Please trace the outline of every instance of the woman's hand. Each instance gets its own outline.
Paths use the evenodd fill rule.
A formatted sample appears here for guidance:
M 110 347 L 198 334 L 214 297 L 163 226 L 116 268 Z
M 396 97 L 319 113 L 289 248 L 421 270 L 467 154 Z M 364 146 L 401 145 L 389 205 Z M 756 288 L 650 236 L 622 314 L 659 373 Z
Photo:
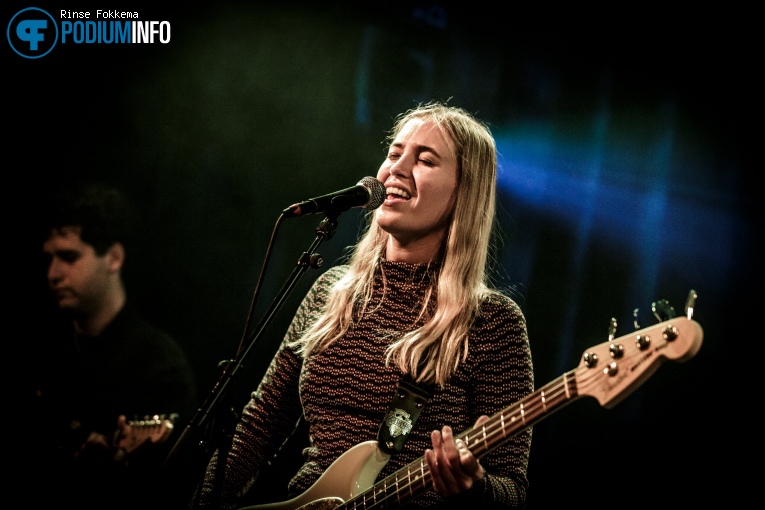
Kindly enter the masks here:
M 425 450 L 425 458 L 430 471 L 434 490 L 443 497 L 457 494 L 473 487 L 473 484 L 484 476 L 484 471 L 478 460 L 467 447 L 463 441 L 454 438 L 452 428 L 445 425 L 440 431 L 436 430 L 431 433 L 432 449 Z M 479 417 L 475 424 L 476 427 L 488 419 L 488 415 Z

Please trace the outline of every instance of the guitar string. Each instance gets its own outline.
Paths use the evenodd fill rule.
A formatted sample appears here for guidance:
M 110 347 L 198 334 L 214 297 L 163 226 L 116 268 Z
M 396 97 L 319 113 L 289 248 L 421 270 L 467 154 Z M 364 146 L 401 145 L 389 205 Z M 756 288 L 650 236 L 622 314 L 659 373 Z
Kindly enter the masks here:
M 534 392 L 524 399 L 509 406 L 491 417 L 478 427 L 466 431 L 456 437 L 463 440 L 475 456 L 479 458 L 540 420 L 551 411 L 555 411 L 587 394 L 578 390 L 596 387 L 604 376 L 609 378 L 608 367 L 602 368 L 600 361 L 592 367 L 581 365 L 565 373 Z M 432 478 L 427 464 L 422 457 L 416 461 L 405 466 L 337 508 L 338 509 L 357 509 L 372 510 L 376 508 L 387 508 L 390 498 L 398 496 L 397 504 L 401 504 L 418 495 L 421 490 L 431 489 Z M 642 349 L 633 342 L 617 360 L 618 365 L 627 365 L 659 350 L 667 341 L 659 345 L 650 344 L 648 349 Z M 531 401 L 528 407 L 524 406 L 524 401 Z M 594 351 L 606 343 L 589 350 Z M 548 409 L 549 404 L 554 404 L 553 409 Z M 618 343 L 619 339 L 607 344 Z M 560 399 L 562 403 L 556 404 Z

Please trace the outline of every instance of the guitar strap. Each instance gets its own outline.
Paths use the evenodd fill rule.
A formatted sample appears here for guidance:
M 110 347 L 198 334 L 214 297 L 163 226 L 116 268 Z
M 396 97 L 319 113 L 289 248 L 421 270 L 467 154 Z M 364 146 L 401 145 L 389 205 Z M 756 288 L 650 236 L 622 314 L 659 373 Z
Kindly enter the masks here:
M 399 380 L 396 390 L 378 431 L 377 440 L 381 449 L 386 453 L 392 455 L 401 452 L 403 446 L 421 413 L 424 406 L 432 397 L 435 385 L 418 384 L 407 374 L 403 374 Z

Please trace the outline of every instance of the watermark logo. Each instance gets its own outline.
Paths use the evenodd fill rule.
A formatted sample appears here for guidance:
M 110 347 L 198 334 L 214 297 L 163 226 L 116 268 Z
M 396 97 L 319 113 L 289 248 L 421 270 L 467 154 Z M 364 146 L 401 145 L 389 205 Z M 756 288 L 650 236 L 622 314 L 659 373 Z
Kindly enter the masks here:
M 20 56 L 30 59 L 40 58 L 48 54 L 56 45 L 58 41 L 58 26 L 55 19 L 47 12 L 39 8 L 31 7 L 20 11 L 13 16 L 8 25 L 6 35 L 11 48 Z
M 10 20 L 6 32 L 8 43 L 17 54 L 27 59 L 37 59 L 49 54 L 57 44 L 66 45 L 97 45 L 169 43 L 171 38 L 171 27 L 169 21 L 144 21 L 139 19 L 138 12 L 133 12 L 110 10 L 80 11 L 62 10 L 56 13 L 58 19 L 42 9 L 31 7 L 19 11 Z

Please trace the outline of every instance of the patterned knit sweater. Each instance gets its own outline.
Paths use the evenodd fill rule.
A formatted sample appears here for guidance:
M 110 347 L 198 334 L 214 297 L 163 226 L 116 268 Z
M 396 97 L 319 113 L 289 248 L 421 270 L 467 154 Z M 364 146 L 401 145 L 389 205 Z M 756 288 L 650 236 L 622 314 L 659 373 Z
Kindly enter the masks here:
M 356 444 L 375 439 L 401 375 L 397 368 L 384 366 L 384 352 L 391 339 L 418 327 L 418 305 L 432 283 L 426 266 L 384 260 L 381 266 L 388 288 L 383 296 L 381 271 L 376 274 L 374 301 L 368 309 L 373 311 L 356 321 L 348 333 L 321 353 L 304 360 L 287 345 L 306 329 L 323 309 L 333 285 L 347 270 L 347 266 L 334 266 L 318 278 L 299 307 L 284 340 L 260 384 L 245 407 L 234 436 L 222 489 L 221 502 L 215 503 L 211 495 L 218 454 L 212 456 L 200 493 L 192 508 L 233 508 L 288 437 L 303 412 L 309 427 L 310 446 L 303 451 L 305 462 L 289 483 L 289 493 L 301 494 L 310 488 L 333 461 Z M 431 447 L 430 433 L 448 423 L 457 434 L 472 427 L 480 414 L 493 415 L 533 391 L 533 369 L 524 316 L 515 301 L 498 294 L 482 304 L 479 317 L 469 331 L 469 355 L 443 388 L 437 388 L 432 398 L 425 406 L 401 453 L 392 456 L 379 473 L 377 481 L 423 456 L 425 449 Z M 454 497 L 444 498 L 429 489 L 402 508 L 466 508 L 466 501 L 475 508 L 519 508 L 524 506 L 528 484 L 527 470 L 532 430 L 528 429 L 481 458 L 486 474 L 472 489 Z

